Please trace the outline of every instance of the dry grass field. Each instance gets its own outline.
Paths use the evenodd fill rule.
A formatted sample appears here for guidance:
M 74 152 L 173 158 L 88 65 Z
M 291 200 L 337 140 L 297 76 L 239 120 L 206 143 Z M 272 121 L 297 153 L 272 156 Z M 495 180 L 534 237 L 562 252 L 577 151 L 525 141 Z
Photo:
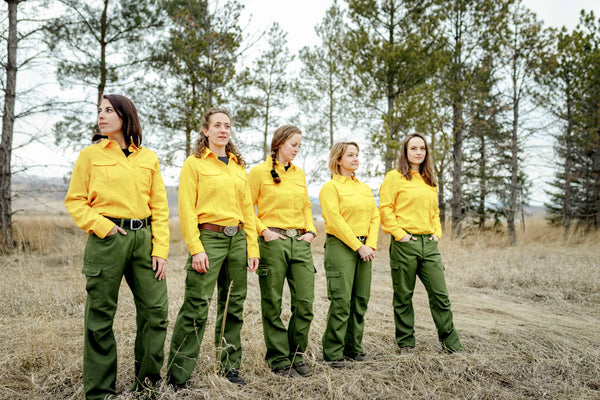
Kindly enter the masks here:
M 160 388 L 160 399 L 519 399 L 600 399 L 600 233 L 575 232 L 566 238 L 560 230 L 548 227 L 541 218 L 527 220 L 527 230 L 520 232 L 518 247 L 508 247 L 504 235 L 489 232 L 468 234 L 459 241 L 444 237 L 441 243 L 455 322 L 465 348 L 463 353 L 449 355 L 440 352 L 423 287 L 419 281 L 415 295 L 417 348 L 414 354 L 400 355 L 396 350 L 393 334 L 392 295 L 387 252 L 389 237 L 382 235 L 374 264 L 372 295 L 366 319 L 364 347 L 371 360 L 347 370 L 333 370 L 324 364 L 321 354 L 321 341 L 328 305 L 323 267 L 323 225 L 319 226 L 320 237 L 313 243 L 314 260 L 318 271 L 316 279 L 315 317 L 311 330 L 307 360 L 314 372 L 313 377 L 290 380 L 273 375 L 264 363 L 264 346 L 260 317 L 260 299 L 256 274 L 250 276 L 242 338 L 244 347 L 241 373 L 249 384 L 241 390 L 214 373 L 216 364 L 213 344 L 214 307 L 201 349 L 200 358 L 189 388 L 176 393 L 166 386 Z M 85 295 L 85 278 L 80 274 L 85 236 L 67 216 L 16 217 L 16 234 L 21 249 L 9 255 L 0 255 L 0 320 L 0 399 L 82 399 L 82 332 Z M 135 333 L 134 307 L 129 289 L 123 284 L 114 328 L 119 350 L 118 390 L 122 393 L 118 399 L 134 399 L 128 389 L 133 379 L 133 348 Z M 172 243 L 168 277 L 170 325 L 167 341 L 183 298 L 185 248 L 176 222 L 172 222 Z

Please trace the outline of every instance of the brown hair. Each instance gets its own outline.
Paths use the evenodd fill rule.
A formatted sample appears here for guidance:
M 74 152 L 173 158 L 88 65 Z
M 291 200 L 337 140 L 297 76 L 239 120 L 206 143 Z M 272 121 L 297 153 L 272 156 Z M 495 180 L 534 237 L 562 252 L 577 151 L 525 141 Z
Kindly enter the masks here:
M 425 158 L 419 167 L 419 172 L 423 177 L 424 181 L 429 185 L 435 187 L 437 186 L 437 180 L 436 178 L 434 164 L 427 141 L 423 135 L 419 133 L 414 133 L 407 136 L 404 140 L 398 160 L 398 164 L 397 169 L 407 180 L 411 180 L 412 176 L 411 173 L 412 169 L 407 155 L 408 144 L 410 140 L 416 137 L 422 139 L 425 144 L 426 152 Z
M 339 161 L 345 153 L 347 148 L 352 145 L 356 147 L 357 151 L 359 151 L 359 145 L 355 142 L 338 142 L 332 146 L 329 158 L 329 168 L 332 174 L 336 174 L 341 175 L 341 166 L 339 165 Z
M 274 133 L 271 144 L 271 148 L 272 168 L 270 172 L 274 182 L 277 184 L 281 182 L 281 179 L 275 169 L 278 152 L 280 147 L 290 138 L 295 134 L 301 134 L 301 131 L 296 126 L 292 125 L 283 125 L 277 129 Z
M 125 142 L 128 145 L 132 143 L 138 147 L 140 147 L 142 143 L 142 130 L 137 110 L 134 104 L 131 100 L 124 96 L 116 94 L 103 95 L 103 98 L 109 101 L 111 105 L 123 123 L 122 130 Z M 101 138 L 100 130 L 96 124 L 92 141 L 94 142 Z
M 231 120 L 231 115 L 229 111 L 223 108 L 209 108 L 204 114 L 202 118 L 202 130 L 195 144 L 194 153 L 195 157 L 200 158 L 205 151 L 209 146 L 208 139 L 204 132 L 204 131 L 208 130 L 211 116 L 221 113 L 226 115 Z M 245 168 L 246 164 L 242 156 L 233 143 L 230 138 L 225 149 L 227 153 L 231 153 L 235 155 L 237 159 L 237 163 Z

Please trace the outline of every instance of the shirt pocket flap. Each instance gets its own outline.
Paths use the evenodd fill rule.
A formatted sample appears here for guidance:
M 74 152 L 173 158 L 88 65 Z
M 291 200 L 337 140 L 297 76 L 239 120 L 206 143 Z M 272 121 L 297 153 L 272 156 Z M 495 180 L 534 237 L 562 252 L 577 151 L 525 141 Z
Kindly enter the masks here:
M 115 166 L 117 165 L 117 161 L 107 160 L 99 160 L 101 161 L 96 161 L 92 162 L 92 165 L 95 166 L 102 167 L 111 166 Z
M 142 168 L 147 169 L 152 171 L 154 170 L 154 166 L 153 164 L 145 163 L 141 163 L 138 165 Z

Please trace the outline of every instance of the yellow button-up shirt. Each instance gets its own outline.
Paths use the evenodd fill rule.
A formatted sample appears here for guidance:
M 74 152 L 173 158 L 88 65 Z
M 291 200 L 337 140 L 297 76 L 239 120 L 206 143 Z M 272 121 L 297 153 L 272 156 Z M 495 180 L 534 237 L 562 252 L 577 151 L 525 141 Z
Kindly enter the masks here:
M 315 232 L 310 202 L 307 189 L 305 175 L 302 169 L 290 163 L 288 170 L 277 160 L 275 168 L 281 179 L 279 185 L 274 182 L 270 172 L 272 168 L 272 160 L 270 156 L 266 161 L 252 168 L 248 176 L 249 184 L 252 196 L 252 202 L 257 208 L 257 233 L 259 234 L 269 227 L 276 227 L 284 229 L 292 228 Z
M 184 163 L 180 175 L 178 195 L 180 223 L 184 239 L 192 255 L 205 251 L 201 241 L 198 224 L 209 223 L 225 226 L 243 223 L 247 240 L 248 258 L 259 257 L 255 218 L 256 218 L 253 207 L 245 169 L 237 163 L 237 158 L 229 152 L 230 159 L 228 164 L 221 162 L 215 153 L 207 148 L 201 157 L 189 156 Z
M 168 206 L 166 192 L 159 168 L 158 158 L 155 153 L 144 147 L 138 148 L 133 144 L 129 146 L 130 155 L 126 157 L 117 142 L 105 139 L 100 142 L 84 148 L 76 161 L 65 200 L 65 207 L 77 225 L 90 234 L 95 234 L 101 238 L 105 237 L 115 224 L 103 216 L 130 219 L 140 219 L 152 216 L 153 247 L 152 255 L 167 259 L 169 248 Z
M 367 236 L 365 245 L 375 249 L 377 244 L 379 229 L 379 213 L 370 187 L 366 184 L 361 182 L 355 177 L 350 178 L 335 174 L 330 181 L 324 184 L 319 194 L 319 198 L 326 227 L 326 232 L 338 238 L 354 251 L 358 250 L 363 245 L 356 236 Z
M 441 238 L 442 232 L 439 215 L 438 200 L 438 189 L 427 184 L 418 172 L 412 171 L 411 180 L 407 180 L 398 170 L 392 170 L 387 173 L 379 191 L 380 201 L 380 211 L 382 228 L 384 232 L 392 234 L 395 239 L 399 240 L 408 233 L 417 234 L 434 234 Z

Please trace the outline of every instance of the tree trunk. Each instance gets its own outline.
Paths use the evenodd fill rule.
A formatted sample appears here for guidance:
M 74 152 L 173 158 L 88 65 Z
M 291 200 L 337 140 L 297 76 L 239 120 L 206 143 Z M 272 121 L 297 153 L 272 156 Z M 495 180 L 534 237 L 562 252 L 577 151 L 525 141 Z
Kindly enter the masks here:
M 571 109 L 571 102 L 569 98 L 567 101 L 567 128 L 565 136 L 565 183 L 563 205 L 563 225 L 566 231 L 570 231 L 572 220 L 571 200 L 572 193 L 571 186 L 573 157 L 572 152 L 573 143 L 572 142 L 572 137 L 573 125 Z
M 453 124 L 454 132 L 453 155 L 453 171 L 452 194 L 451 206 L 452 218 L 452 235 L 455 237 L 461 235 L 462 231 L 462 161 L 462 145 L 464 126 L 462 112 L 462 95 L 459 95 L 457 100 L 453 103 Z
M 18 42 L 17 33 L 17 8 L 18 0 L 7 0 L 8 8 L 8 17 L 9 27 L 8 32 L 6 74 L 6 84 L 3 115 L 2 122 L 2 134 L 0 146 L 0 249 L 9 249 L 14 247 L 12 225 L 11 184 L 11 164 L 12 142 L 14 129 L 15 111 L 16 84 L 17 66 L 17 46 Z
M 513 115 L 512 132 L 510 145 L 511 155 L 511 179 L 509 205 L 507 215 L 507 227 L 510 243 L 512 245 L 516 245 L 517 240 L 516 235 L 515 220 L 518 210 L 517 198 L 519 190 L 518 183 L 518 120 L 519 104 L 518 91 L 516 77 L 516 64 L 513 68 Z
M 592 163 L 592 172 L 594 201 L 594 221 L 596 229 L 600 229 L 600 104 L 596 104 L 596 127 L 593 143 L 592 152 L 593 150 Z
M 486 213 L 485 204 L 487 192 L 486 188 L 487 182 L 487 168 L 486 170 L 487 162 L 486 146 L 485 135 L 483 132 L 480 132 L 480 162 L 479 169 L 480 167 L 479 176 L 479 203 L 478 207 L 479 223 L 479 230 L 485 230 Z
M 442 229 L 445 227 L 446 217 L 446 205 L 444 199 L 444 187 L 445 183 L 443 177 L 443 172 L 440 172 L 438 176 L 438 207 L 440 212 L 439 216 Z
M 102 100 L 104 93 L 106 85 L 107 78 L 106 61 L 106 47 L 107 23 L 108 25 L 107 16 L 107 12 L 109 0 L 104 0 L 104 9 L 101 18 L 100 35 L 101 33 L 100 40 L 101 53 L 100 56 L 100 81 L 98 87 L 98 93 L 97 106 L 99 106 Z

